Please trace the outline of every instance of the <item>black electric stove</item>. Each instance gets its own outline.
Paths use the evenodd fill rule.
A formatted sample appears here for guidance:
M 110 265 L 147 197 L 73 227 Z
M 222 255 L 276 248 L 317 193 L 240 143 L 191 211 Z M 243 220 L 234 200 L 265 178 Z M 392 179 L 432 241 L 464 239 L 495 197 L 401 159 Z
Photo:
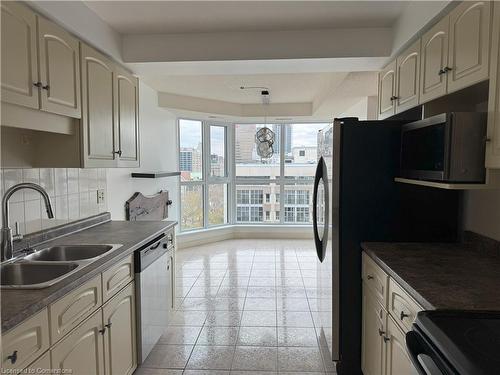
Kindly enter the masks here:
M 413 330 L 407 333 L 406 342 L 409 356 L 420 375 L 481 375 L 500 374 L 500 312 L 454 311 L 441 311 L 424 311 L 419 313 L 413 326 Z

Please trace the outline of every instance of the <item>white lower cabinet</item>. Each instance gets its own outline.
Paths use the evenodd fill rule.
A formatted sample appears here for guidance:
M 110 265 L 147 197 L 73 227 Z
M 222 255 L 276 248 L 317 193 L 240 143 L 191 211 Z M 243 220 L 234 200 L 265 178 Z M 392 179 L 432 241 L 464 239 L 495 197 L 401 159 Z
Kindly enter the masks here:
M 71 370 L 73 375 L 86 375 L 90 374 L 101 375 L 105 374 L 104 357 L 104 340 L 102 332 L 103 327 L 102 320 L 102 311 L 98 310 L 71 333 L 56 345 L 51 351 L 51 357 L 52 367 L 60 372 Z
M 134 284 L 131 283 L 104 305 L 102 310 L 105 330 L 104 335 L 104 346 L 106 369 L 106 375 L 130 374 L 133 373 L 137 365 L 136 335 L 135 306 L 135 299 Z
M 385 338 L 386 342 L 387 362 L 385 375 L 410 375 L 416 373 L 407 353 L 405 339 L 405 335 L 396 324 L 390 315 L 387 320 L 387 330 Z
M 132 279 L 106 294 L 109 299 L 103 305 L 101 295 L 102 290 L 101 279 L 107 280 L 111 277 L 122 274 L 120 280 L 126 278 L 127 272 L 117 272 L 123 264 L 130 264 L 133 271 L 133 257 L 127 257 L 124 261 L 96 276 L 78 288 L 59 299 L 37 314 L 2 335 L 1 345 L 2 361 L 1 366 L 3 370 L 21 371 L 25 369 L 27 373 L 48 373 L 41 370 L 51 369 L 67 374 L 69 370 L 74 375 L 132 375 L 137 366 L 136 326 L 135 307 L 135 286 L 132 273 Z
M 131 282 L 105 304 L 70 333 L 51 349 L 52 367 L 57 370 L 70 369 L 74 375 L 100 374 L 113 375 L 132 375 L 137 366 L 135 316 L 135 299 L 134 282 Z
M 362 351 L 361 366 L 364 375 L 405 375 L 416 374 L 416 370 L 410 360 L 406 349 L 405 334 L 409 331 L 418 311 L 424 309 L 414 301 L 393 279 L 389 277 L 389 293 L 384 295 L 384 299 L 380 301 L 380 295 L 376 294 L 374 289 L 367 284 L 367 280 L 373 280 L 374 278 L 363 277 L 363 305 L 362 328 Z M 370 269 L 370 274 L 386 274 L 374 261 L 363 253 L 363 269 Z
M 381 375 L 385 373 L 385 358 L 386 352 L 384 342 L 384 336 L 386 329 L 386 324 L 387 314 L 380 304 L 374 297 L 372 292 L 363 284 L 363 310 L 362 333 L 362 359 L 361 363 L 362 369 L 364 375 Z

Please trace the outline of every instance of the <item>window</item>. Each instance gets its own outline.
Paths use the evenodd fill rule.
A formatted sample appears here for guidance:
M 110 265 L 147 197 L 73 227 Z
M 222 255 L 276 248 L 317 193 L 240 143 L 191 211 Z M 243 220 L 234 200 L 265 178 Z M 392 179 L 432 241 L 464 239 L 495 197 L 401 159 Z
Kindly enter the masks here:
M 226 128 L 221 126 L 210 126 L 210 176 L 224 177 L 227 175 L 226 170 L 226 154 L 225 150 L 226 146 Z
M 248 190 L 237 190 L 237 203 L 240 204 L 249 204 L 250 202 L 250 191 Z
M 181 230 L 200 229 L 228 223 L 263 223 L 310 224 L 312 217 L 312 189 L 317 160 L 321 154 L 331 160 L 332 148 L 332 138 L 331 125 L 323 123 L 241 124 L 226 124 L 180 119 L 179 124 L 179 167 L 181 171 Z M 265 126 L 273 131 L 275 137 L 273 146 L 274 154 L 269 158 L 262 158 L 258 156 L 255 143 L 256 132 Z
M 229 215 L 228 198 L 230 190 L 230 181 L 228 176 L 227 159 L 227 125 L 210 124 L 194 120 L 179 119 L 179 166 L 181 173 L 181 187 L 180 191 L 181 211 L 180 227 L 182 231 L 205 228 L 211 226 L 229 223 Z
M 236 167 L 236 178 L 246 178 L 244 179 L 259 178 L 274 179 L 280 176 L 280 161 L 279 146 L 274 147 L 275 153 L 270 159 L 261 159 L 257 154 L 255 140 L 256 132 L 265 126 L 262 124 L 235 124 L 235 139 L 234 152 Z M 279 145 L 279 129 L 279 125 L 267 125 L 275 134 L 275 145 Z
M 289 223 L 295 221 L 295 208 L 293 207 L 285 207 L 285 222 Z
M 227 205 L 228 199 L 228 184 L 210 184 L 208 190 L 208 225 L 220 225 L 228 223 L 228 209 Z
M 202 180 L 202 164 L 203 158 L 202 135 L 202 121 L 182 120 L 179 123 L 179 130 L 180 146 L 179 165 L 181 173 L 181 181 L 198 181 Z
M 296 207 L 296 222 L 305 223 L 309 222 L 309 209 L 304 207 Z

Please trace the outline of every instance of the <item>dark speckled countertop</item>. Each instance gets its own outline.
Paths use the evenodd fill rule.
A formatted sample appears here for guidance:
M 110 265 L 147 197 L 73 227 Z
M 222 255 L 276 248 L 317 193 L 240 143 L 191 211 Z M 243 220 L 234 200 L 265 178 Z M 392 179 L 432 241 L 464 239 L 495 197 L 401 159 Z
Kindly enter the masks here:
M 497 242 L 492 240 L 482 241 L 477 236 L 461 243 L 362 243 L 362 249 L 407 291 L 410 295 L 426 309 L 500 310 L 500 247 Z
M 73 290 L 96 275 L 107 269 L 164 231 L 176 225 L 174 221 L 110 221 L 55 239 L 43 244 L 43 248 L 55 245 L 70 244 L 122 244 L 123 246 L 99 259 L 52 286 L 47 288 L 34 290 L 6 289 L 1 289 L 1 326 L 3 332 L 7 331 L 69 292 Z

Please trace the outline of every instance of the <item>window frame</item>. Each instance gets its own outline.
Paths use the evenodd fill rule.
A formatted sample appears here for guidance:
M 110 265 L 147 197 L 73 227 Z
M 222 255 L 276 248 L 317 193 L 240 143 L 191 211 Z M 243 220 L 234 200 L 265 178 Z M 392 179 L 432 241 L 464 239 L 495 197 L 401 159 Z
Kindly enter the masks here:
M 202 185 L 203 217 L 203 227 L 188 229 L 183 229 L 181 223 L 179 226 L 180 232 L 184 233 L 229 225 L 233 223 L 232 208 L 232 183 L 231 168 L 228 168 L 228 163 L 232 158 L 231 131 L 231 127 L 229 123 L 222 123 L 185 117 L 179 117 L 177 120 L 177 166 L 180 171 L 180 153 L 181 147 L 180 140 L 181 134 L 180 127 L 181 121 L 196 121 L 201 123 L 202 161 L 202 180 L 186 181 L 180 180 L 178 197 L 179 205 L 178 215 L 180 224 L 182 221 L 182 205 L 181 194 L 182 186 L 189 185 Z M 227 185 L 227 198 L 226 202 L 227 208 L 227 222 L 220 224 L 209 224 L 209 185 Z M 224 167 L 225 171 L 225 177 L 217 176 L 211 176 L 211 153 L 210 130 L 212 126 L 221 127 L 225 129 L 224 149 L 225 153 Z
M 280 153 L 280 173 L 278 178 L 254 177 L 236 177 L 235 149 L 236 145 L 235 134 L 235 125 L 245 125 L 262 124 L 258 122 L 247 122 L 243 121 L 221 122 L 184 117 L 178 117 L 177 122 L 177 165 L 180 169 L 180 121 L 184 120 L 199 121 L 202 125 L 202 181 L 180 181 L 180 186 L 190 184 L 202 184 L 203 196 L 203 227 L 184 230 L 180 229 L 182 233 L 230 225 L 312 225 L 307 222 L 289 222 L 285 221 L 286 193 L 286 187 L 293 185 L 297 189 L 304 184 L 304 191 L 311 187 L 313 182 L 309 179 L 301 179 L 296 176 L 292 178 L 285 176 L 285 131 L 282 130 L 284 125 L 324 123 L 325 127 L 332 121 L 296 121 L 292 122 L 274 121 L 267 125 L 276 125 L 280 127 L 279 147 Z M 237 222 L 237 186 L 246 185 L 266 185 L 271 184 L 278 185 L 274 194 L 270 194 L 270 199 L 267 203 L 265 193 L 262 194 L 262 204 L 272 203 L 279 205 L 279 221 L 265 221 L 266 214 L 262 206 L 262 222 Z M 210 225 L 208 216 L 209 210 L 209 185 L 227 184 L 227 223 Z M 224 164 L 226 177 L 211 176 L 211 153 L 210 132 L 212 126 L 225 127 L 225 138 L 224 145 L 226 157 Z M 251 219 L 251 210 L 249 206 L 253 206 L 251 194 L 251 187 L 249 187 L 248 203 L 239 204 L 248 207 L 248 215 Z M 181 192 L 179 187 L 178 199 L 179 203 L 178 208 L 179 221 L 182 221 Z M 305 208 L 309 205 L 294 203 L 287 205 L 295 207 L 301 206 Z M 279 193 L 279 203 L 275 198 Z M 297 202 L 297 195 L 295 191 L 294 198 Z M 294 210 L 294 219 L 297 215 L 296 210 Z M 275 217 L 276 213 L 270 217 Z

